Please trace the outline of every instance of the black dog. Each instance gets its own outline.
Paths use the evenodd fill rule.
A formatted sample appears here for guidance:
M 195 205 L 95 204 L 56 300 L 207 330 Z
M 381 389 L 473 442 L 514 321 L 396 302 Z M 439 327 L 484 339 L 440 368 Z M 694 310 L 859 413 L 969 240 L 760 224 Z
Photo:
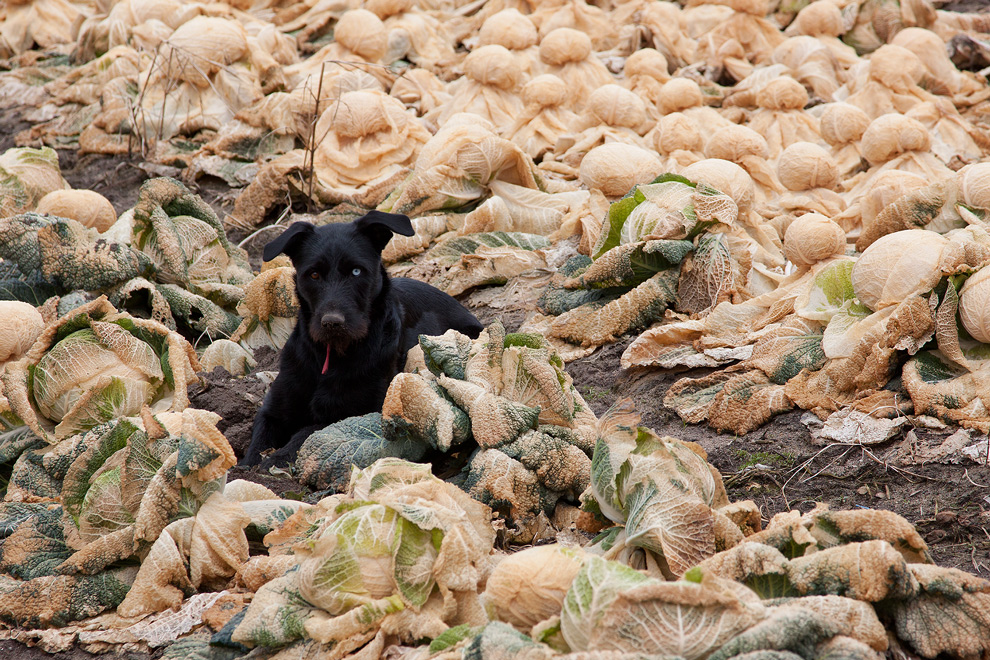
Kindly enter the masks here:
M 279 373 L 254 421 L 252 440 L 240 464 L 251 465 L 261 462 L 261 452 L 273 448 L 279 450 L 266 459 L 265 466 L 292 462 L 305 439 L 314 431 L 347 417 L 380 411 L 390 382 L 404 365 L 407 351 L 417 343 L 420 334 L 439 335 L 453 328 L 475 339 L 483 328 L 477 319 L 452 297 L 422 282 L 404 278 L 389 279 L 381 260 L 381 253 L 394 232 L 408 237 L 415 232 L 407 216 L 373 211 L 351 223 L 317 227 L 297 221 L 263 249 L 267 261 L 284 252 L 295 266 L 299 311 L 297 323 L 281 353 Z

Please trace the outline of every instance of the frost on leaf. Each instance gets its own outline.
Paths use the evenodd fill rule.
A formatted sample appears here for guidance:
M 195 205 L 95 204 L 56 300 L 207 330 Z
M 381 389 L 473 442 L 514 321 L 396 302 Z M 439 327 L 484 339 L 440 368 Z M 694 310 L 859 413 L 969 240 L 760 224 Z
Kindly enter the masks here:
M 990 364 L 985 360 L 972 360 L 968 370 L 959 366 L 939 350 L 919 352 L 906 363 L 902 371 L 904 385 L 914 405 L 916 413 L 930 415 L 945 421 L 957 423 L 964 427 L 986 432 L 990 431 L 990 416 L 987 412 L 990 401 Z
M 47 147 L 39 148 L 20 147 L 9 149 L 0 155 L 0 218 L 4 218 L 32 210 L 43 197 L 50 192 L 71 187 L 62 177 L 59 167 L 58 156 L 54 149 Z
M 460 444 L 472 436 L 470 417 L 456 405 L 439 385 L 416 374 L 403 373 L 396 376 L 389 387 L 382 410 L 383 432 L 387 437 L 397 440 L 404 437 L 408 437 L 446 453 L 454 445 Z
M 670 269 L 660 271 L 628 292 L 607 303 L 592 302 L 573 309 L 555 318 L 551 325 L 551 335 L 569 342 L 586 346 L 594 346 L 612 342 L 625 333 L 642 329 L 661 318 L 665 310 L 676 301 L 677 270 Z
M 264 269 L 244 287 L 244 298 L 237 308 L 237 313 L 243 318 L 231 339 L 252 350 L 264 346 L 269 346 L 279 350 L 283 347 L 295 326 L 298 310 L 298 302 L 295 291 L 295 270 L 290 266 L 277 266 Z
M 767 603 L 777 607 L 782 606 L 810 611 L 819 617 L 830 622 L 839 635 L 853 638 L 877 651 L 886 651 L 889 644 L 885 628 L 878 618 L 876 611 L 869 603 L 844 597 L 828 595 L 824 596 L 808 596 L 800 598 L 778 598 Z
M 463 648 L 463 657 L 469 659 L 525 657 L 532 660 L 549 660 L 557 655 L 550 647 L 539 643 L 507 624 L 499 621 L 492 621 L 486 627 Z
M 815 657 L 815 648 L 822 642 L 828 640 L 837 634 L 838 628 L 832 621 L 812 610 L 786 607 L 786 606 L 766 608 L 766 618 L 729 640 L 708 657 L 714 660 L 725 660 L 745 654 L 761 651 L 790 651 L 802 657 Z
M 561 632 L 571 650 L 577 652 L 592 650 L 590 638 L 611 606 L 622 592 L 640 585 L 657 583 L 658 581 L 617 562 L 609 561 L 591 555 L 585 560 L 573 581 L 564 599 L 561 617 Z
M 712 508 L 729 503 L 720 477 L 707 462 L 703 452 L 695 445 L 667 437 L 659 437 L 647 428 L 639 427 L 636 415 L 616 409 L 602 418 L 598 428 L 600 434 L 591 463 L 591 491 L 583 497 L 586 508 L 592 499 L 601 513 L 614 522 L 624 526 L 624 530 L 607 550 L 611 557 L 632 548 L 642 548 L 654 554 L 664 574 L 679 576 L 715 552 L 715 515 Z
M 385 435 L 381 413 L 370 413 L 364 416 L 347 418 L 312 434 L 300 448 L 296 464 L 300 472 L 300 481 L 315 489 L 329 489 L 339 492 L 345 488 L 350 479 L 352 466 L 367 467 L 382 457 L 399 457 L 410 460 L 418 460 L 427 449 L 427 444 L 412 440 L 406 434 L 405 439 L 389 440 Z
M 733 261 L 723 233 L 706 233 L 696 238 L 697 244 L 692 255 L 688 256 L 683 263 L 678 284 L 678 310 L 685 313 L 702 315 L 720 303 L 731 298 L 735 284 Z
M 447 265 L 452 265 L 464 255 L 476 253 L 478 249 L 484 246 L 491 248 L 515 248 L 531 251 L 539 250 L 550 246 L 550 240 L 543 236 L 518 232 L 495 231 L 462 235 L 447 239 L 439 243 L 428 252 L 427 256 Z
M 795 594 L 790 582 L 788 571 L 789 566 L 787 558 L 772 546 L 747 541 L 716 554 L 700 563 L 699 567 L 706 573 L 745 584 L 764 599 L 789 596 Z
M 16 265 L 23 275 L 35 274 L 63 292 L 78 289 L 94 291 L 106 289 L 140 276 L 151 275 L 154 266 L 149 258 L 122 242 L 109 241 L 94 229 L 90 229 L 71 219 L 28 213 L 0 219 L 0 257 Z
M 774 384 L 765 374 L 755 370 L 734 375 L 726 381 L 714 398 L 708 413 L 708 420 L 711 426 L 720 431 L 731 431 L 737 434 L 745 434 L 761 426 L 775 415 L 791 409 L 793 404 L 786 394 L 783 385 Z
M 457 608 L 454 603 L 476 598 L 479 582 L 487 573 L 487 562 L 494 538 L 486 509 L 453 486 L 440 481 L 421 466 L 394 459 L 384 459 L 364 470 L 355 469 L 347 493 L 322 510 L 322 516 L 313 521 L 305 543 L 295 545 L 296 568 L 262 586 L 232 635 L 233 640 L 251 646 L 282 646 L 306 636 L 325 643 L 371 638 L 378 629 L 393 630 L 407 641 L 437 636 L 447 628 Z
M 916 597 L 890 602 L 889 611 L 894 619 L 898 636 L 906 641 L 922 656 L 932 658 L 942 654 L 958 658 L 977 657 L 990 651 L 990 583 L 960 570 L 926 565 L 911 564 L 907 567 L 920 587 Z
M 204 296 L 222 305 L 234 305 L 244 295 L 243 288 L 252 278 L 244 251 L 229 243 L 221 223 L 211 208 L 178 181 L 166 178 L 148 180 L 142 185 L 138 202 L 134 209 L 133 245 L 151 258 L 157 268 L 159 281 L 168 284 L 176 284 L 195 294 Z
M 137 415 L 145 404 L 157 411 L 181 411 L 188 403 L 185 391 L 199 365 L 192 347 L 178 334 L 153 321 L 135 318 L 117 312 L 104 296 L 73 310 L 46 328 L 23 360 L 8 366 L 3 375 L 4 391 L 14 412 L 37 434 L 51 443 L 121 416 Z
M 63 483 L 62 498 L 67 516 L 67 529 L 74 529 L 75 553 L 57 568 L 61 574 L 94 573 L 146 549 L 173 519 L 192 515 L 211 494 L 220 488 L 227 469 L 235 463 L 233 452 L 223 435 L 214 427 L 219 417 L 207 411 L 189 409 L 165 421 L 175 430 L 170 431 L 146 411 L 141 426 L 125 419 L 101 426 L 83 436 L 81 443 L 85 448 L 69 466 Z
M 664 404 L 674 410 L 685 422 L 692 423 L 708 420 L 713 427 L 723 431 L 728 430 L 738 434 L 744 434 L 760 426 L 776 414 L 791 409 L 793 405 L 782 386 L 771 382 L 765 374 L 756 370 L 740 372 L 720 371 L 698 378 L 683 378 L 672 385 L 665 396 Z M 804 346 L 799 344 L 797 349 L 802 350 Z
M 684 240 L 650 240 L 635 243 L 621 244 L 610 250 L 598 258 L 585 270 L 575 278 L 564 282 L 564 287 L 594 289 L 635 286 L 654 276 L 658 272 L 675 268 L 695 248 L 692 242 Z
M 513 143 L 496 135 L 485 123 L 468 123 L 451 121 L 426 142 L 412 166 L 413 172 L 379 205 L 380 209 L 412 216 L 435 210 L 459 207 L 482 197 L 491 183 L 498 180 L 534 189 L 538 188 L 534 173 L 536 169 L 532 159 Z
M 707 186 L 697 184 L 679 175 L 664 174 L 648 184 L 637 186 L 622 199 L 612 204 L 606 219 L 607 224 L 599 238 L 592 255 L 596 260 L 616 246 L 651 239 L 682 239 L 691 237 L 705 229 L 721 223 L 729 225 L 735 222 L 737 209 L 735 203 L 727 196 Z M 708 197 L 725 200 L 730 203 L 722 206 L 712 202 Z M 699 205 L 708 210 L 699 215 L 695 208 Z
M 688 660 L 698 660 L 709 656 L 715 650 L 764 618 L 765 610 L 758 596 L 747 588 L 737 583 L 712 576 L 707 576 L 698 582 L 682 580 L 677 582 L 652 581 L 620 592 L 591 631 L 588 648 L 597 650 L 634 651 L 682 657 Z
M 810 533 L 816 538 L 820 547 L 827 548 L 842 544 L 875 539 L 887 541 L 903 556 L 905 561 L 911 564 L 933 563 L 927 545 L 914 526 L 905 519 L 891 511 L 864 509 L 831 511 L 827 507 L 820 505 L 804 516 Z
M 870 602 L 877 602 L 890 598 L 908 598 L 917 593 L 918 584 L 901 555 L 887 541 L 873 540 L 860 543 L 852 543 L 824 550 L 790 560 L 790 573 L 792 584 L 799 593 L 817 595 L 838 595 Z
M 459 261 L 431 281 L 432 286 L 452 296 L 457 296 L 478 286 L 493 285 L 504 285 L 512 278 L 529 271 L 546 268 L 546 261 L 541 253 L 523 248 L 507 247 L 488 247 L 481 244 L 474 252 L 462 255 Z

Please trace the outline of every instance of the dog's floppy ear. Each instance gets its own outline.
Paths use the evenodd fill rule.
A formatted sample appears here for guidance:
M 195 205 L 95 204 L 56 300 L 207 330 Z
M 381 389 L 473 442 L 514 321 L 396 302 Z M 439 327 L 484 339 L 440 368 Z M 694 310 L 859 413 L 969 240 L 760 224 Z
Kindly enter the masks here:
M 263 257 L 265 261 L 270 261 L 280 254 L 285 253 L 293 260 L 293 253 L 296 252 L 303 239 L 314 233 L 314 226 L 306 222 L 299 221 L 292 224 L 280 235 L 266 245 L 263 251 Z
M 409 217 L 399 214 L 394 214 L 373 210 L 354 222 L 355 228 L 369 237 L 379 251 L 383 250 L 391 238 L 394 232 L 405 236 L 412 236 L 414 231 Z

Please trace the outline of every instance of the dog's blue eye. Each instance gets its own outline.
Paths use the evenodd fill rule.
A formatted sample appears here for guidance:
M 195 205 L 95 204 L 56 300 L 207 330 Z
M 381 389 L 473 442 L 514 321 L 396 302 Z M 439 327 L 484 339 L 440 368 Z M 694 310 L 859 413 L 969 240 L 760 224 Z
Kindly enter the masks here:
M 352 275 L 356 277 L 361 275 L 363 271 L 362 270 L 361 268 L 354 268 L 352 271 Z

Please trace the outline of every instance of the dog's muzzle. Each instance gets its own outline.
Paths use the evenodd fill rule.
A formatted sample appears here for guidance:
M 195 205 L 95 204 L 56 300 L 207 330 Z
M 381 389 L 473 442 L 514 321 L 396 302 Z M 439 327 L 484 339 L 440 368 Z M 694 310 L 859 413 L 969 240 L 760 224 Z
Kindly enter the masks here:
M 329 355 L 331 351 L 342 355 L 353 342 L 359 340 L 364 334 L 361 327 L 354 327 L 348 323 L 344 312 L 333 310 L 316 317 L 320 322 L 310 324 L 310 335 L 316 344 L 327 347 L 327 358 L 322 373 L 326 373 L 329 363 Z
M 334 311 L 323 314 L 321 321 L 322 326 L 327 330 L 333 332 L 338 332 L 342 330 L 346 320 L 344 315 L 340 312 Z

